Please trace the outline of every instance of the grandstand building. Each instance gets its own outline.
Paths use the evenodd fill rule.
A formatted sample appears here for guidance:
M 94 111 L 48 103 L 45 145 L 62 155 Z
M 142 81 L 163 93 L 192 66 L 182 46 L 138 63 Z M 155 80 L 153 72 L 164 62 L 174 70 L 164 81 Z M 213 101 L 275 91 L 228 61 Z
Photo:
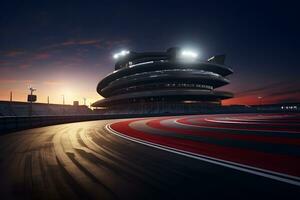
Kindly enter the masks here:
M 123 51 L 113 57 L 118 60 L 115 65 L 115 70 L 100 81 L 97 87 L 97 92 L 104 98 L 91 105 L 105 113 L 188 113 L 197 112 L 218 107 L 223 99 L 231 98 L 233 95 L 228 92 L 218 91 L 214 90 L 229 83 L 227 76 L 233 73 L 232 69 L 224 64 L 225 59 L 225 55 L 214 56 L 206 61 L 199 60 L 195 52 L 183 50 L 179 48 L 171 48 L 164 52 L 147 52 L 143 53 Z

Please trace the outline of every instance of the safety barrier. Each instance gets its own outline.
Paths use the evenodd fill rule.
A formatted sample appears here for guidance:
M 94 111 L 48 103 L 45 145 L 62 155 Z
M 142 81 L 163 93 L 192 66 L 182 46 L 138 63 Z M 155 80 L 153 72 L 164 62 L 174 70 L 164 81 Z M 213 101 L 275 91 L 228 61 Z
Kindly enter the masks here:
M 100 115 L 96 114 L 98 115 L 78 115 L 48 116 L 43 116 L 21 117 L 0 117 L 0 134 L 22 130 L 32 128 L 52 125 L 59 124 L 75 122 L 86 121 L 96 120 L 115 119 L 127 118 L 138 117 L 146 117 L 157 116 L 157 113 L 156 115 L 152 114 L 118 114 L 104 115 Z
M 220 110 L 212 110 L 208 112 L 198 113 L 181 113 L 173 114 L 175 113 L 145 114 L 101 114 L 79 115 L 73 115 L 51 116 L 43 116 L 21 117 L 0 117 L 0 134 L 26 129 L 45 126 L 59 124 L 75 122 L 95 120 L 117 119 L 128 118 L 148 117 L 159 116 L 171 116 L 180 115 L 211 114 L 219 114 L 242 113 L 283 113 L 288 112 L 281 110 L 270 110 L 248 109 L 231 109 L 233 110 L 225 109 Z M 293 113 L 299 113 L 299 110 L 295 111 L 288 111 Z

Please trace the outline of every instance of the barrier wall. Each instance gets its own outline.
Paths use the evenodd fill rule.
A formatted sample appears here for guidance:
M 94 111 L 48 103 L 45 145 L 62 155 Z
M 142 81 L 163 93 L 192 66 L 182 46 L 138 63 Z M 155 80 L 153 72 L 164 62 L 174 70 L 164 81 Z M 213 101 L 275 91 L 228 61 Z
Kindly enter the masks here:
M 300 110 L 291 110 L 273 109 L 269 110 L 265 109 L 250 108 L 246 109 L 236 108 L 234 109 L 224 108 L 217 110 L 211 110 L 206 112 L 198 113 L 175 113 L 145 114 L 101 114 L 79 115 L 72 115 L 50 116 L 43 116 L 21 117 L 0 117 L 0 134 L 31 128 L 51 125 L 67 123 L 84 121 L 97 120 L 115 119 L 130 118 L 148 117 L 161 116 L 169 116 L 184 115 L 207 114 L 216 114 L 253 113 L 288 113 L 286 112 L 293 113 L 299 113 Z
M 146 117 L 157 116 L 157 115 L 138 114 L 132 115 L 134 114 L 116 114 L 114 115 L 89 115 L 59 116 L 44 116 L 22 117 L 0 117 L 0 134 L 2 134 L 10 132 L 32 128 L 45 126 L 59 124 L 75 122 L 87 121 L 96 120 L 115 119 L 139 117 Z

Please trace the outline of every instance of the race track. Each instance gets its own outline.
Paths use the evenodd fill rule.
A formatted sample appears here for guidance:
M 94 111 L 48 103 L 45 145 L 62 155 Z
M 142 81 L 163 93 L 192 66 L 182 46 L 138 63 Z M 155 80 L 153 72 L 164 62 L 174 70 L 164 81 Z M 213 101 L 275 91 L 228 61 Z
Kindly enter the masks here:
M 233 115 L 213 115 L 191 116 L 161 117 L 115 120 L 105 120 L 64 124 L 27 130 L 0 136 L 1 196 L 6 199 L 137 199 L 146 199 L 229 198 L 241 199 L 276 198 L 292 199 L 300 195 L 300 115 L 294 114 L 237 114 Z

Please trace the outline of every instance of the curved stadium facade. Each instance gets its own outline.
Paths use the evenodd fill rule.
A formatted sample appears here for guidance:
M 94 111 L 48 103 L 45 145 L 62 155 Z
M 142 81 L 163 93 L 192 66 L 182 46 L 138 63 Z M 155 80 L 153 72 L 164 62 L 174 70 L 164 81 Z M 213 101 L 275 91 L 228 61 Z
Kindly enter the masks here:
M 115 66 L 115 71 L 108 75 L 100 81 L 97 87 L 97 92 L 105 98 L 96 102 L 91 105 L 106 113 L 188 113 L 199 112 L 214 108 L 221 105 L 221 100 L 230 98 L 234 95 L 228 92 L 218 91 L 214 90 L 229 83 L 229 80 L 225 77 L 233 73 L 232 69 L 224 65 L 225 55 L 215 56 L 205 61 L 201 61 L 189 56 L 184 56 L 180 48 L 171 48 L 164 52 L 147 52 L 143 53 L 123 51 L 121 54 L 114 56 L 119 58 Z

